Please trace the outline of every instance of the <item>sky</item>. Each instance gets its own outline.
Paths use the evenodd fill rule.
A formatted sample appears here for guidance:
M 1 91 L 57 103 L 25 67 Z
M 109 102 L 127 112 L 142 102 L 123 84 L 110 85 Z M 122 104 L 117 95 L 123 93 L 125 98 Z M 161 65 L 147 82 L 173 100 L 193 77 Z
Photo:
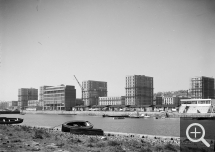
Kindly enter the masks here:
M 144 75 L 153 77 L 154 81 L 154 92 L 165 91 L 169 91 L 186 90 L 190 88 L 190 78 L 197 76 L 202 76 L 215 77 L 215 1 L 211 0 L 0 0 L 0 101 L 5 101 L 18 100 L 18 88 L 38 88 L 44 85 L 54 86 L 63 84 L 75 86 L 77 98 L 81 98 L 81 89 L 74 77 L 74 74 L 80 83 L 86 80 L 106 81 L 108 86 L 108 96 L 121 96 L 125 95 L 125 77 L 128 75 Z

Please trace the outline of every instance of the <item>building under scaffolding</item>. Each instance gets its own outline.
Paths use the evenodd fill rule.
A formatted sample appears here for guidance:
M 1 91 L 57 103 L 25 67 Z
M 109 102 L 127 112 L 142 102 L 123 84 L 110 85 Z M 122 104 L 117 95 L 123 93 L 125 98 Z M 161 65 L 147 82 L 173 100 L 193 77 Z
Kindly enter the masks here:
M 214 82 L 214 78 L 207 77 L 201 76 L 203 77 L 199 77 L 191 78 L 191 97 L 194 99 L 215 99 Z
M 84 104 L 85 106 L 89 106 L 98 105 L 99 103 L 99 97 L 107 97 L 107 82 L 100 81 L 86 80 L 88 81 L 83 81 L 82 84 L 83 90 L 82 94 L 83 92 L 83 98 Z

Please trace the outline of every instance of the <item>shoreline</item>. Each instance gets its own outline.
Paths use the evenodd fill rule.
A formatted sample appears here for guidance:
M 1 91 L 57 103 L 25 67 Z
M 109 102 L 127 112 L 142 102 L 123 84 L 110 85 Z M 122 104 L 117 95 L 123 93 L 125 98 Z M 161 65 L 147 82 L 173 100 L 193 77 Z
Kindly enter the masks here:
M 127 111 L 123 112 L 117 111 L 41 111 L 29 111 L 25 110 L 22 112 L 29 114 L 49 114 L 66 115 L 80 115 L 97 116 L 101 116 L 105 114 L 108 115 L 126 115 L 133 114 L 136 112 Z M 190 117 L 206 117 L 215 116 L 215 113 L 194 113 L 196 114 L 190 113 L 182 113 L 174 112 L 170 112 L 168 113 L 170 118 Z M 156 112 L 139 112 L 139 114 L 146 114 L 150 116 L 150 117 L 161 116 L 159 115 L 163 115 L 166 113 Z

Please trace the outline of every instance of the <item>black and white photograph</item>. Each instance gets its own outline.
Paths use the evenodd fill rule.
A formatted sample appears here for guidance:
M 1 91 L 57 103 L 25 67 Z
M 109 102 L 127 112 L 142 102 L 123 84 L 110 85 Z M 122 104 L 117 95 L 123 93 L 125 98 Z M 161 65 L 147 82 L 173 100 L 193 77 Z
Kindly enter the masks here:
M 215 15 L 215 0 L 209 0 L 0 0 L 0 152 L 121 152 L 189 152 L 215 151 Z

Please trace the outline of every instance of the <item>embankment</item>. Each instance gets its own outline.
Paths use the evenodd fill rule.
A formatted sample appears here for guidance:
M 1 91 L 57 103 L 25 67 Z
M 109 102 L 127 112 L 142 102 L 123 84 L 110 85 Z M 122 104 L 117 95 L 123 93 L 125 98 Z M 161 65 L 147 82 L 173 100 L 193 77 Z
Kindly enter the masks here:
M 136 112 L 122 111 L 123 112 L 115 111 L 24 111 L 25 113 L 36 114 L 50 114 L 67 115 L 80 115 L 97 116 L 101 116 L 105 114 L 108 115 L 126 115 L 133 114 Z M 170 117 L 174 118 L 185 117 L 204 117 L 215 116 L 215 113 L 209 114 L 211 113 L 205 113 L 207 114 L 202 113 L 198 113 L 192 114 L 186 113 L 170 112 L 172 113 L 168 113 Z M 165 115 L 165 113 L 157 112 L 139 112 L 139 114 L 146 114 L 152 117 L 157 116 Z
M 142 136 L 127 134 L 128 135 L 123 134 L 113 133 L 107 133 L 103 136 L 73 135 L 75 134 L 66 133 L 60 132 L 62 131 L 51 130 L 47 128 L 39 128 L 26 126 L 16 125 L 0 125 L 0 151 L 21 152 L 35 151 L 46 152 L 68 152 L 72 151 L 83 152 L 89 151 L 116 152 L 131 152 L 149 151 L 147 152 L 156 151 L 180 151 L 179 144 L 179 139 L 173 138 L 160 138 L 156 137 L 152 138 L 149 136 Z

